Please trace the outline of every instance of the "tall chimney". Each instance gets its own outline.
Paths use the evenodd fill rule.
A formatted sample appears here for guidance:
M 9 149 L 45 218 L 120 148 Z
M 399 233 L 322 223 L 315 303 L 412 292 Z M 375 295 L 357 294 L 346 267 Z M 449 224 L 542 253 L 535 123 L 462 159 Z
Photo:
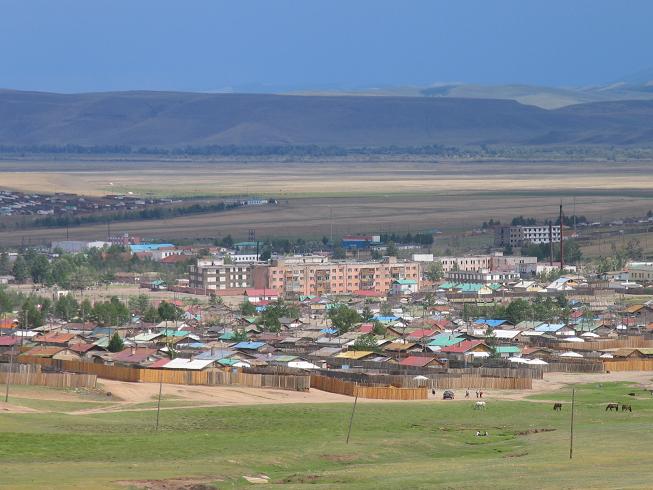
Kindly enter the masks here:
M 560 208 L 560 214 L 559 218 L 560 224 L 560 268 L 561 272 L 564 271 L 564 256 L 563 233 L 563 212 L 562 203 L 561 201 Z
M 549 230 L 550 260 L 550 266 L 553 266 L 554 255 L 553 250 L 553 226 L 551 221 L 550 220 L 549 226 Z

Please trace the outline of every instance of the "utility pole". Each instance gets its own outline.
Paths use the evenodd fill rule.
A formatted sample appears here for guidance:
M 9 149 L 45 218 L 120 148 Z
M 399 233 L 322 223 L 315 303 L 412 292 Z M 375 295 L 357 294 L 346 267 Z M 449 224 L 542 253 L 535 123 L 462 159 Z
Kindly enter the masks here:
M 355 398 L 349 425 L 346 443 L 347 444 L 349 443 L 355 412 L 357 406 L 358 392 L 358 387 L 357 382 L 354 387 L 354 390 Z
M 552 221 L 550 221 L 549 226 L 549 238 L 550 266 L 553 266 L 553 255 L 554 257 L 553 250 L 553 228 Z
M 5 396 L 5 403 L 7 403 L 9 394 L 10 379 L 13 372 L 14 356 L 14 351 L 16 346 L 14 341 L 14 344 L 10 352 L 10 361 L 9 370 L 7 373 L 6 385 Z M 14 335 L 14 339 L 15 341 L 15 337 Z
M 155 430 L 158 431 L 159 429 L 160 410 L 162 393 L 163 369 L 160 370 L 159 383 L 159 391 L 158 395 L 157 408 L 156 425 Z
M 560 225 L 560 271 L 563 272 L 564 270 L 564 248 L 563 239 L 564 241 L 563 232 L 563 213 L 562 202 L 561 200 L 560 209 L 560 213 L 559 217 Z
M 572 387 L 572 397 L 571 416 L 570 439 L 570 445 L 569 458 L 572 459 L 573 455 L 573 446 L 574 424 L 574 419 L 575 397 L 575 387 Z

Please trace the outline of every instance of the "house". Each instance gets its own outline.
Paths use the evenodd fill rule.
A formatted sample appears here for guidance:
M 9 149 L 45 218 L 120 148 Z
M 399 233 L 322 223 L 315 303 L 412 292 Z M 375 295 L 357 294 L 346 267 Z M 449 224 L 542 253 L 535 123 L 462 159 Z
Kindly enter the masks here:
M 646 325 L 653 321 L 653 308 L 649 305 L 638 304 L 634 304 L 624 309 L 624 314 L 628 315 L 628 317 L 635 319 L 638 325 Z
M 495 346 L 494 350 L 501 358 L 518 357 L 522 355 L 521 349 L 517 346 L 500 346 Z
M 73 343 L 78 343 L 83 342 L 83 339 L 73 334 L 52 332 L 44 335 L 40 335 L 33 338 L 32 341 L 38 344 L 50 346 L 60 346 L 64 347 L 69 345 Z
M 80 360 L 81 355 L 69 349 L 55 346 L 36 346 L 18 357 L 24 356 L 35 357 L 50 358 L 58 360 Z
M 421 351 L 421 347 L 419 344 L 408 342 L 402 342 L 392 342 L 384 346 L 383 349 L 384 352 L 395 353 L 399 354 L 403 353 Z
M 158 359 L 157 355 L 158 351 L 156 348 L 140 347 L 129 347 L 110 356 L 111 360 L 115 363 L 124 364 L 140 364 L 146 362 L 151 362 Z
M 441 367 L 445 365 L 445 363 L 432 356 L 408 356 L 397 363 L 402 366 L 414 367 L 425 368 L 436 368 Z
M 501 327 L 512 326 L 512 324 L 506 320 L 500 319 L 492 319 L 480 318 L 474 321 L 474 325 L 484 325 L 488 327 L 493 329 Z
M 445 347 L 447 347 L 458 344 L 464 341 L 466 338 L 450 333 L 442 333 L 435 336 L 429 343 L 427 347 L 433 351 L 438 351 Z
M 200 371 L 205 369 L 213 365 L 215 361 L 211 359 L 199 359 L 195 358 L 193 359 L 175 358 L 161 366 L 164 369 L 174 369 L 189 370 Z
M 397 279 L 392 282 L 390 292 L 393 295 L 407 295 L 419 292 L 418 291 L 418 285 L 416 280 L 410 279 Z
M 0 337 L 0 353 L 8 352 L 12 350 L 18 343 L 19 345 L 19 340 L 16 336 L 12 335 L 4 335 Z
M 247 288 L 244 293 L 245 300 L 251 303 L 258 303 L 262 301 L 277 301 L 279 298 L 279 292 L 273 289 L 259 289 Z
M 491 333 L 492 336 L 499 341 L 506 342 L 518 342 L 521 338 L 522 331 L 518 330 L 514 330 L 494 329 Z
M 575 330 L 562 324 L 554 324 L 544 323 L 537 326 L 533 331 L 538 332 L 545 334 L 555 335 L 561 337 L 569 337 L 575 335 Z
M 255 352 L 261 352 L 265 350 L 270 350 L 265 348 L 268 346 L 265 342 L 253 341 L 243 341 L 239 342 L 232 346 L 232 349 L 236 350 L 243 351 L 250 353 Z
M 374 352 L 368 351 L 346 351 L 336 355 L 335 357 L 340 359 L 359 360 L 364 360 L 378 355 Z
M 489 357 L 492 351 L 492 349 L 484 342 L 480 340 L 466 340 L 453 345 L 441 348 L 440 352 L 446 355 L 449 359 L 464 360 L 479 357 Z

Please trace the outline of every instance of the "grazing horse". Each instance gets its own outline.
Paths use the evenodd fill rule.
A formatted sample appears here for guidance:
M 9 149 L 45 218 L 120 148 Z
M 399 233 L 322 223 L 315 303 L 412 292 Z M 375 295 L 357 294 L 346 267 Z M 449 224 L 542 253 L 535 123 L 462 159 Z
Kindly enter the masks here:
M 622 412 L 625 411 L 627 411 L 632 412 L 632 408 L 630 404 L 622 404 L 621 407 Z
M 618 412 L 619 410 L 619 404 L 617 403 L 610 403 L 606 405 L 606 411 L 610 410 L 610 411 L 614 410 Z
M 553 409 L 555 411 L 562 411 L 562 403 L 556 402 L 555 404 L 554 402 Z
M 474 410 L 482 409 L 486 409 L 486 402 L 484 401 L 478 401 L 473 405 Z

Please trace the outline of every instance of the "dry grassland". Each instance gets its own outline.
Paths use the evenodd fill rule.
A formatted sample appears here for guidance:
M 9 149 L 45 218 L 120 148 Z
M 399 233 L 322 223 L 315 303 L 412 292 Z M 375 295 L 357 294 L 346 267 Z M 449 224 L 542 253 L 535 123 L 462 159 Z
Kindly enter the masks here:
M 257 195 L 280 199 L 279 205 L 240 209 L 223 213 L 190 216 L 168 220 L 114 223 L 111 230 L 161 238 L 198 238 L 231 235 L 243 238 L 252 227 L 260 238 L 275 236 L 320 236 L 329 234 L 333 223 L 334 236 L 355 232 L 414 232 L 437 228 L 447 230 L 468 230 L 491 218 L 505 221 L 516 215 L 546 218 L 555 216 L 561 199 L 565 202 L 566 212 L 572 214 L 572 199 L 576 197 L 576 213 L 596 219 L 641 215 L 653 206 L 653 181 L 650 177 L 651 162 L 621 163 L 539 163 L 369 162 L 352 161 L 348 162 L 56 162 L 0 162 L 0 187 L 43 192 L 73 192 L 100 196 L 109 192 L 132 192 L 138 195 L 181 196 Z M 37 243 L 65 237 L 65 229 L 41 229 L 0 233 L 0 243 L 19 243 L 24 240 Z M 105 224 L 70 228 L 70 239 L 98 238 L 107 233 Z

